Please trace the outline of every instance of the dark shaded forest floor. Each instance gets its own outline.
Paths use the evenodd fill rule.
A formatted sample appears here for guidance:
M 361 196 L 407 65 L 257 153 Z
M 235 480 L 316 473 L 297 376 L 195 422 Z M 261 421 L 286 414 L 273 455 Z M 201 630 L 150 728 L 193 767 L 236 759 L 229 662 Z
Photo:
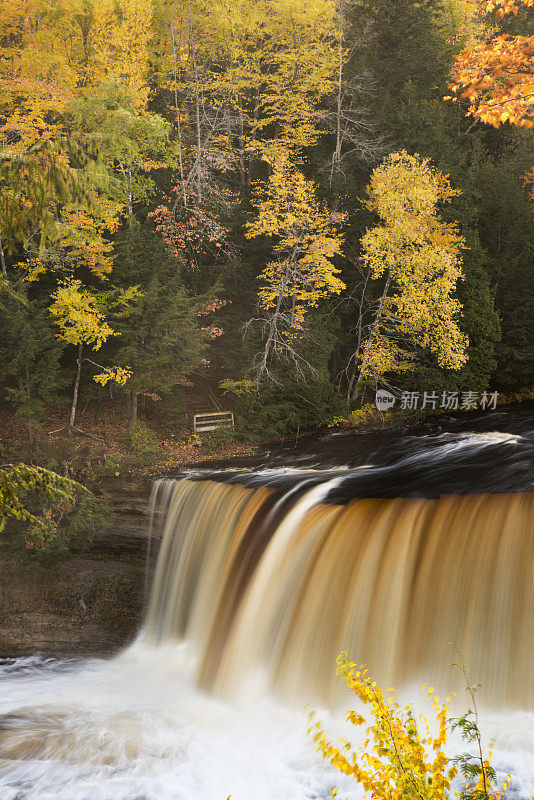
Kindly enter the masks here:
M 152 420 L 139 420 L 144 428 L 148 424 L 151 433 L 150 440 L 132 447 L 127 440 L 128 423 L 120 409 L 116 409 L 110 404 L 104 404 L 99 408 L 79 416 L 76 425 L 77 431 L 72 437 L 67 434 L 68 413 L 64 410 L 48 409 L 45 421 L 36 433 L 36 443 L 30 447 L 27 425 L 9 410 L 0 408 L 0 457 L 5 461 L 25 461 L 52 468 L 63 474 L 68 474 L 81 481 L 97 482 L 109 476 L 149 476 L 172 473 L 185 465 L 216 458 L 255 454 L 260 449 L 260 444 L 242 443 L 229 444 L 210 454 L 203 450 L 200 442 L 188 429 L 176 435 L 162 433 L 150 425 Z
M 91 408 L 78 416 L 76 435 L 69 437 L 66 432 L 67 410 L 49 410 L 31 448 L 26 425 L 7 408 L 0 408 L 0 457 L 4 463 L 22 461 L 42 465 L 71 476 L 87 485 L 95 495 L 106 499 L 114 515 L 112 521 L 96 534 L 87 552 L 47 567 L 35 562 L 17 543 L 17 536 L 6 531 L 0 538 L 0 658 L 28 655 L 38 652 L 48 656 L 109 655 L 132 641 L 142 621 L 145 598 L 145 568 L 148 526 L 146 512 L 152 479 L 160 475 L 172 475 L 200 463 L 206 466 L 236 458 L 259 457 L 273 445 L 286 444 L 295 448 L 315 431 L 257 443 L 232 443 L 207 453 L 201 441 L 188 430 L 176 436 L 162 434 L 152 418 L 141 417 L 141 426 L 148 425 L 154 436 L 135 450 L 127 442 L 128 423 L 122 410 L 109 403 Z M 363 425 L 361 431 L 398 425 L 398 420 L 380 417 Z
M 272 446 L 289 443 L 297 444 L 310 436 L 317 436 L 320 430 L 307 431 L 251 442 L 239 441 L 207 448 L 205 437 L 194 436 L 191 430 L 186 429 L 174 435 L 163 433 L 156 420 L 150 417 L 139 419 L 143 430 L 149 429 L 149 437 L 133 444 L 128 441 L 128 422 L 122 410 L 107 402 L 78 416 L 75 435 L 67 435 L 68 414 L 66 410 L 48 409 L 45 421 L 36 432 L 34 445 L 30 446 L 27 425 L 9 409 L 0 407 L 0 459 L 4 462 L 21 461 L 47 467 L 74 478 L 90 487 L 97 487 L 109 478 L 154 477 L 160 475 L 171 475 L 185 468 L 200 464 L 258 455 Z M 352 428 L 355 432 L 364 433 L 395 429 L 402 431 L 420 423 L 427 415 L 423 412 L 381 414 L 376 412 Z M 328 433 L 331 429 L 325 427 L 323 432 Z

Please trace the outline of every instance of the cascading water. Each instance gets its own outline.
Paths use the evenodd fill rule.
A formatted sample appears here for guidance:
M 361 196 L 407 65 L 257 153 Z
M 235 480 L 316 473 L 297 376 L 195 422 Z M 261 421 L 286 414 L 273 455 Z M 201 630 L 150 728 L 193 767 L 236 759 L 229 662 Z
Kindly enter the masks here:
M 348 700 L 334 674 L 337 652 L 348 649 L 357 661 L 367 663 L 379 681 L 399 686 L 408 701 L 425 708 L 420 683 L 428 680 L 448 690 L 455 680 L 453 643 L 462 653 L 473 681 L 483 684 L 481 723 L 486 738 L 495 740 L 495 764 L 501 772 L 511 772 L 517 797 L 528 797 L 534 777 L 534 682 L 530 676 L 533 651 L 531 628 L 534 617 L 534 501 L 531 451 L 516 437 L 491 434 L 423 441 L 418 447 L 405 443 L 402 458 L 386 463 L 377 452 L 372 464 L 325 470 L 274 470 L 252 473 L 235 472 L 156 483 L 153 491 L 151 553 L 157 552 L 145 624 L 136 644 L 111 661 L 21 659 L 0 663 L 0 799 L 14 800 L 219 800 L 326 800 L 335 784 L 345 797 L 360 798 L 360 791 L 347 779 L 323 766 L 306 734 L 305 703 L 314 702 L 334 736 L 345 731 L 336 709 L 346 709 Z M 483 466 L 479 482 L 485 493 L 471 494 L 455 485 L 473 454 Z M 458 711 L 465 709 L 469 702 L 459 691 Z M 466 749 L 453 738 L 451 747 Z
M 269 684 L 287 699 L 333 703 L 339 683 L 335 675 L 336 655 L 346 649 L 370 668 L 381 684 L 401 685 L 426 678 L 448 690 L 457 672 L 448 670 L 456 647 L 492 705 L 534 708 L 534 682 L 530 679 L 534 654 L 532 631 L 534 608 L 534 493 L 455 495 L 438 498 L 356 499 L 345 505 L 324 503 L 330 492 L 344 480 L 339 476 L 302 492 L 302 483 L 285 493 L 208 481 L 178 480 L 170 500 L 146 628 L 147 640 L 154 644 L 185 640 L 199 656 L 197 675 L 200 685 L 223 695 L 234 695 L 255 665 L 265 671 Z

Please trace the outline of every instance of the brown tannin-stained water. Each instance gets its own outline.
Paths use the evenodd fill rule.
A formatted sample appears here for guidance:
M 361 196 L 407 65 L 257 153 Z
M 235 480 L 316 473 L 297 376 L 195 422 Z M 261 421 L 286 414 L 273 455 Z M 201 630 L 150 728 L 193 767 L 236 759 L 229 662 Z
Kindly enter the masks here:
M 353 781 L 323 765 L 306 733 L 305 704 L 312 703 L 334 739 L 348 732 L 355 747 L 361 744 L 343 720 L 343 711 L 353 704 L 335 676 L 336 655 L 347 649 L 355 661 L 367 664 L 380 684 L 398 686 L 401 701 L 429 714 L 423 682 L 457 692 L 454 711 L 462 714 L 470 704 L 453 663 L 455 646 L 462 653 L 472 682 L 480 685 L 480 726 L 487 742 L 493 741 L 495 765 L 500 776 L 511 772 L 513 797 L 529 798 L 534 782 L 534 423 L 525 415 L 518 430 L 456 432 L 388 441 L 366 456 L 347 438 L 326 437 L 315 453 L 278 454 L 266 470 L 256 465 L 157 481 L 152 492 L 147 615 L 136 644 L 109 661 L 30 658 L 0 661 L 0 800 L 225 800 L 327 800 L 333 785 L 349 800 L 363 797 Z M 450 756 L 467 749 L 456 734 L 450 738 Z
M 455 659 L 454 646 L 460 651 L 470 672 L 482 686 L 481 697 L 496 707 L 534 708 L 534 681 L 531 677 L 534 660 L 534 493 L 455 495 L 436 498 L 362 498 L 343 505 L 322 502 L 342 478 L 333 478 L 300 494 L 291 504 L 289 491 L 273 503 L 273 492 L 203 480 L 177 480 L 170 500 L 146 627 L 146 641 L 155 645 L 184 639 L 198 653 L 198 685 L 224 697 L 234 697 L 255 667 L 265 674 L 268 687 L 291 702 L 313 701 L 335 706 L 340 693 L 335 671 L 336 654 L 345 650 L 370 667 L 379 684 L 401 686 L 408 682 L 430 680 L 446 690 L 461 688 L 461 675 L 447 666 Z

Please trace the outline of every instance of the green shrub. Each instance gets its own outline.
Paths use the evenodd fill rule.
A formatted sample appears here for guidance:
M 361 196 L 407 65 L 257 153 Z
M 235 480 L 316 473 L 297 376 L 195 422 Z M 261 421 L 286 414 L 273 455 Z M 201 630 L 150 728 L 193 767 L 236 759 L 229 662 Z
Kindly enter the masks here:
M 68 557 L 69 551 L 64 533 L 60 528 L 60 520 L 63 512 L 68 513 L 68 508 L 62 508 L 57 506 L 44 509 L 36 518 L 31 520 L 24 531 L 23 540 L 24 546 L 29 556 L 45 566 L 52 566 Z
M 119 441 L 141 462 L 146 462 L 160 450 L 160 444 L 155 433 L 151 429 L 139 423 L 135 428 L 124 433 L 119 437 Z
M 378 414 L 376 407 L 372 404 L 369 403 L 364 405 L 359 409 L 353 410 L 350 415 L 349 421 L 352 426 L 357 426 L 363 423 L 367 422 Z
M 212 454 L 224 449 L 237 441 L 237 437 L 234 429 L 230 426 L 222 426 L 207 434 L 202 440 L 202 450 L 208 454 Z
M 342 416 L 334 416 L 327 424 L 328 427 L 343 427 L 347 425 L 349 421 L 346 417 Z
M 65 538 L 68 549 L 72 552 L 84 552 L 91 544 L 95 533 L 112 522 L 114 515 L 112 510 L 105 499 L 92 496 L 86 496 L 81 499 L 74 514 L 69 518 L 69 522 L 65 532 Z
M 92 477 L 97 480 L 101 478 L 120 475 L 121 461 L 114 456 L 105 453 L 103 462 L 94 466 L 92 472 Z

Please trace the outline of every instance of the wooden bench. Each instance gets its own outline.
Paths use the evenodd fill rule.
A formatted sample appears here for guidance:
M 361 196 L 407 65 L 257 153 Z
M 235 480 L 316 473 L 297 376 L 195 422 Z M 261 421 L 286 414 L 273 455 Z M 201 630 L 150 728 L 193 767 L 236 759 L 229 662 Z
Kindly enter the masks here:
M 193 429 L 195 434 L 203 433 L 215 430 L 221 427 L 234 427 L 234 416 L 233 412 L 225 412 L 221 411 L 219 412 L 205 413 L 195 414 L 193 420 Z

